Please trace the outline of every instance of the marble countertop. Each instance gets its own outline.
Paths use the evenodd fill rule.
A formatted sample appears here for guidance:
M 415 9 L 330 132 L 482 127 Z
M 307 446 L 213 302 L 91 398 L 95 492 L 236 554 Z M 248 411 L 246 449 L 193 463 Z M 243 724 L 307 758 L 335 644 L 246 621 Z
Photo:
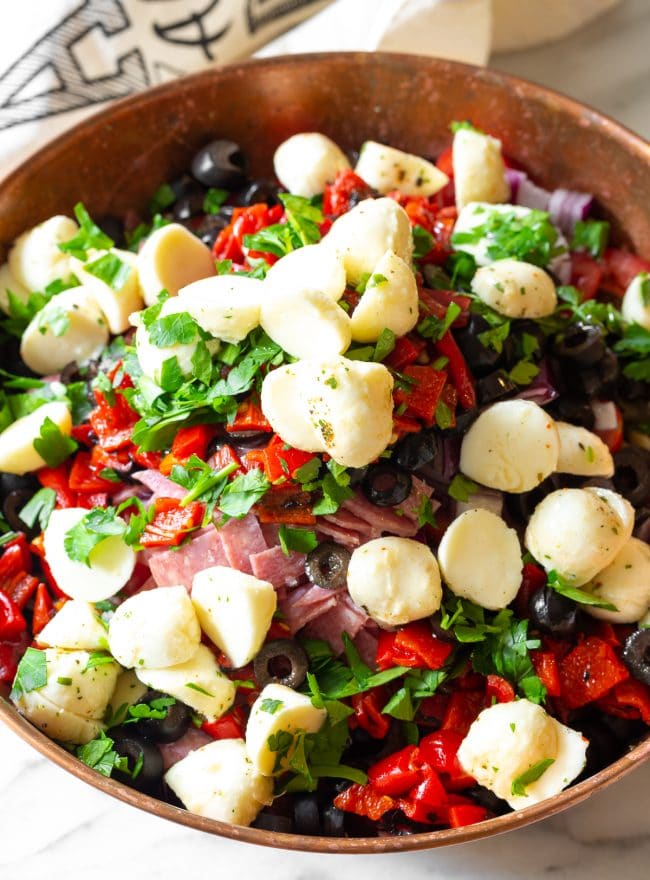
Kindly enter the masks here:
M 575 880 L 609 880 L 616 875 L 629 880 L 647 878 L 650 861 L 650 763 L 584 804 L 535 826 L 482 842 L 444 850 L 378 857 L 358 856 L 341 857 L 279 852 L 222 840 L 167 823 L 100 794 L 43 759 L 8 730 L 0 727 L 0 877 L 4 880 L 81 880 L 89 877 L 127 876 L 131 880 L 165 880 L 189 872 L 194 876 L 216 876 L 227 866 L 228 875 L 244 877 L 256 871 L 267 880 L 332 880 L 336 877 L 383 880 L 398 870 L 411 880 L 446 878 L 496 880 L 525 877 L 529 880 L 550 876 Z M 650 137 L 650 3 L 646 0 L 624 0 L 624 4 L 569 39 L 531 51 L 495 56 L 492 66 L 555 88 L 600 109 L 646 137 Z

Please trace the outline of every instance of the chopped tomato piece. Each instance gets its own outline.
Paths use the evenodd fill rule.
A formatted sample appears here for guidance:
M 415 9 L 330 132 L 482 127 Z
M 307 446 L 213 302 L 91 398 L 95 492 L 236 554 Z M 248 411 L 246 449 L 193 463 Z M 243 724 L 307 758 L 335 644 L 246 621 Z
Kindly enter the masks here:
M 608 290 L 613 290 L 622 295 L 633 279 L 641 272 L 650 272 L 650 262 L 628 251 L 615 248 L 607 248 L 604 253 L 602 261 L 605 267 L 605 285 Z
M 561 687 L 561 698 L 569 709 L 579 708 L 602 697 L 616 685 L 629 678 L 629 672 L 610 645 L 601 639 L 590 636 L 577 646 L 559 662 L 559 672 Z
M 571 263 L 571 272 L 570 283 L 582 292 L 584 300 L 594 299 L 601 285 L 603 277 L 603 269 L 599 262 L 588 254 L 580 251 L 576 251 L 570 253 Z

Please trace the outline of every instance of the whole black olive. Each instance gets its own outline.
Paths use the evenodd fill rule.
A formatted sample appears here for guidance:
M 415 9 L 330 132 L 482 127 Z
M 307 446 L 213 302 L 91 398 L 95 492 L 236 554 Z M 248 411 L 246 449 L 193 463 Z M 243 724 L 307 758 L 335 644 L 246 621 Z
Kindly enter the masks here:
M 19 513 L 34 495 L 33 489 L 17 489 L 10 492 L 4 499 L 2 503 L 2 512 L 8 524 L 13 531 L 20 532 L 24 532 L 28 540 L 32 540 L 39 534 L 41 530 L 37 521 L 31 529 L 20 517 Z
M 594 774 L 615 761 L 621 756 L 625 748 L 612 731 L 603 726 L 603 716 L 599 714 L 590 715 L 572 722 L 572 726 L 581 732 L 588 741 L 585 767 L 576 781 L 580 781 Z
M 352 488 L 358 486 L 362 481 L 367 471 L 367 467 L 365 465 L 364 467 L 354 468 L 347 468 L 347 474 L 349 478 L 349 483 L 348 485 Z
M 576 629 L 579 611 L 576 603 L 566 598 L 548 587 L 543 587 L 532 594 L 529 603 L 530 619 L 533 626 L 543 632 L 556 637 L 564 638 L 570 636 Z
M 650 686 L 650 629 L 644 628 L 635 631 L 626 639 L 622 654 L 622 658 L 633 676 L 645 684 Z
M 319 835 L 321 831 L 321 825 L 320 816 L 317 799 L 314 794 L 308 794 L 299 796 L 294 799 L 294 828 L 296 833 L 307 835 Z
M 461 349 L 471 371 L 475 376 L 479 377 L 493 371 L 501 358 L 501 354 L 490 347 L 486 347 L 479 338 L 480 334 L 490 330 L 490 325 L 480 315 L 472 314 L 465 328 L 454 334 L 457 342 Z
M 95 218 L 96 224 L 106 235 L 112 239 L 115 245 L 119 248 L 126 245 L 124 226 L 124 222 L 119 218 L 113 215 L 103 215 Z
M 599 394 L 609 394 L 618 376 L 619 371 L 617 355 L 610 348 L 606 348 L 597 365 L 579 370 L 568 369 L 568 366 L 564 367 L 564 378 L 568 387 L 572 390 L 585 394 L 591 398 Z
M 557 356 L 565 360 L 569 360 L 582 367 L 592 366 L 599 362 L 605 353 L 606 346 L 604 336 L 600 327 L 579 321 L 568 327 L 555 343 L 554 350 Z
M 183 196 L 177 200 L 173 207 L 172 216 L 175 221 L 182 223 L 187 221 L 203 212 L 204 196 L 203 190 L 196 183 L 197 189 L 193 192 Z
M 433 461 L 438 451 L 438 441 L 435 432 L 423 430 L 418 432 L 408 433 L 395 444 L 392 457 L 396 464 L 408 472 L 413 472 Z
M 291 818 L 287 816 L 264 811 L 260 813 L 252 824 L 256 828 L 269 831 L 289 834 L 294 831 L 293 822 Z
M 117 729 L 110 734 L 114 739 L 114 749 L 120 755 L 127 758 L 129 773 L 115 770 L 112 775 L 120 781 L 140 791 L 151 791 L 160 784 L 164 770 L 162 755 L 157 746 L 143 737 L 129 732 L 123 733 Z
M 322 832 L 325 836 L 334 837 L 340 837 L 344 836 L 345 824 L 345 813 L 332 805 L 327 807 L 323 810 L 321 822 L 322 822 Z
M 342 588 L 346 583 L 348 567 L 351 555 L 348 549 L 334 541 L 324 541 L 308 553 L 305 563 L 305 572 L 312 583 L 324 589 L 336 590 Z
M 24 489 L 29 489 L 33 495 L 40 487 L 37 479 L 33 474 L 17 475 L 5 472 L 0 472 L 0 496 L 4 496 L 13 491 Z
M 362 490 L 367 499 L 375 505 L 384 507 L 395 506 L 406 500 L 412 491 L 412 479 L 408 473 L 394 464 L 386 461 L 377 463 L 369 467 L 361 483 Z
M 561 421 L 566 421 L 589 430 L 593 429 L 595 418 L 589 399 L 583 395 L 572 395 L 566 394 L 561 396 L 551 405 L 552 413 L 554 417 Z
M 229 442 L 239 447 L 244 447 L 247 449 L 259 448 L 268 445 L 270 435 L 266 432 L 255 431 L 241 432 L 229 432 L 226 438 L 220 436 L 219 441 L 213 450 L 214 451 L 224 444 Z
M 207 187 L 220 187 L 231 189 L 241 186 L 244 182 L 246 161 L 243 153 L 238 144 L 228 140 L 220 139 L 209 143 L 196 154 L 191 163 L 191 172 L 197 181 Z
M 477 785 L 476 787 L 467 790 L 463 793 L 469 797 L 476 803 L 495 815 L 502 815 L 512 810 L 507 802 L 499 797 L 491 791 L 483 786 Z
M 156 742 L 168 743 L 178 740 L 189 728 L 191 721 L 191 713 L 189 708 L 183 703 L 177 701 L 170 705 L 158 711 L 165 711 L 164 718 L 142 718 L 133 725 L 136 733 Z M 157 700 L 166 698 L 164 694 L 150 690 L 145 696 L 141 702 L 150 704 Z
M 630 378 L 621 373 L 618 378 L 617 383 L 617 394 L 621 401 L 648 401 L 649 386 L 647 382 L 640 380 Z
M 530 517 L 539 503 L 545 498 L 547 494 L 560 488 L 561 482 L 558 475 L 552 475 L 536 487 L 528 492 L 521 493 L 505 494 L 505 504 L 508 511 L 514 519 L 527 523 Z
M 254 673 L 257 684 L 261 689 L 270 683 L 278 683 L 295 689 L 301 685 L 305 680 L 308 667 L 308 659 L 304 650 L 296 641 L 288 639 L 280 639 L 271 641 L 264 645 L 254 660 Z
M 238 205 L 245 206 L 249 206 L 258 203 L 265 203 L 269 206 L 273 206 L 279 204 L 278 194 L 284 189 L 271 181 L 260 180 L 252 183 L 239 194 L 236 200 Z
M 223 209 L 216 214 L 205 216 L 194 230 L 194 234 L 207 246 L 211 248 L 220 232 L 230 224 L 230 217 L 224 213 Z
M 650 502 L 650 452 L 637 446 L 627 445 L 614 454 L 615 473 L 612 478 L 616 491 L 623 495 L 634 507 L 640 507 Z
M 517 385 L 511 381 L 507 373 L 501 370 L 497 370 L 477 380 L 476 385 L 476 390 L 479 404 L 484 405 L 507 397 L 517 392 Z

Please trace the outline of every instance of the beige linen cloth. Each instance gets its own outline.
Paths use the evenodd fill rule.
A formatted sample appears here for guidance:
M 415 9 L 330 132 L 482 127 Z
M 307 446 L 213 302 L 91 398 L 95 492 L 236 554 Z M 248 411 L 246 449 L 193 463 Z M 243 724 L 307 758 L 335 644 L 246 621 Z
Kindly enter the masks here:
M 0 178 L 53 136 L 109 102 L 150 86 L 211 65 L 227 63 L 256 53 L 265 56 L 287 53 L 344 50 L 409 52 L 485 64 L 492 51 L 519 49 L 560 38 L 616 4 L 620 0 L 18 0 L 0 0 Z

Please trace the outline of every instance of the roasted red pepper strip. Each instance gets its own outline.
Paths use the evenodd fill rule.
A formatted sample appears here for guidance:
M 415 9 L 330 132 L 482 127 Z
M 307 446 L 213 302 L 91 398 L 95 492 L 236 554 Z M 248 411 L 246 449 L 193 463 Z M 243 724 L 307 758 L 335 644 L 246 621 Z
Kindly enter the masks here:
M 340 171 L 335 178 L 333 183 L 326 185 L 323 196 L 323 213 L 328 216 L 337 217 L 347 212 L 355 204 L 362 200 L 374 196 L 373 191 L 363 179 L 349 169 Z
M 621 717 L 634 719 L 639 718 L 650 726 L 650 688 L 640 681 L 631 678 L 617 684 L 605 697 L 598 701 L 599 708 L 606 713 Z
M 336 796 L 333 803 L 336 808 L 377 821 L 387 812 L 396 808 L 399 804 L 394 799 L 386 795 L 382 795 L 375 791 L 372 786 L 355 783 Z
M 178 546 L 185 538 L 189 532 L 199 527 L 203 519 L 205 507 L 201 502 L 191 502 L 182 508 L 178 499 L 159 497 L 154 503 L 154 516 L 151 522 L 147 524 L 139 542 L 145 547 L 168 546 Z
M 392 368 L 399 371 L 403 371 L 405 367 L 415 364 L 420 354 L 426 347 L 426 342 L 422 339 L 418 337 L 403 336 L 397 338 L 394 349 L 386 359 L 385 363 Z
M 394 393 L 394 398 L 397 405 L 406 404 L 406 414 L 415 418 L 419 418 L 429 427 L 434 424 L 436 407 L 447 376 L 445 372 L 436 370 L 429 366 L 421 366 L 409 365 L 401 372 L 412 382 L 407 389 L 397 388 Z
M 46 467 L 39 470 L 36 475 L 40 483 L 43 487 L 53 489 L 56 493 L 56 505 L 60 508 L 67 508 L 76 506 L 76 493 L 69 488 L 68 468 L 64 463 L 55 468 Z
M 271 483 L 293 477 L 295 471 L 314 458 L 313 453 L 305 452 L 288 446 L 276 433 L 260 456 L 260 460 L 263 465 L 266 476 Z
M 115 484 L 102 478 L 92 464 L 92 457 L 90 452 L 81 451 L 76 454 L 69 475 L 69 488 L 75 492 L 88 493 L 107 493 L 115 489 Z
M 376 688 L 367 692 L 355 695 L 351 698 L 352 706 L 354 710 L 354 720 L 356 724 L 376 739 L 383 739 L 388 732 L 390 725 L 390 720 L 388 716 L 382 714 L 381 710 L 388 700 L 383 688 Z
M 27 629 L 26 621 L 22 613 L 14 601 L 4 592 L 0 591 L 0 639 L 7 640 L 14 639 Z
M 515 701 L 515 692 L 512 684 L 501 676 L 490 674 L 486 680 L 486 698 L 489 706 L 493 702 L 502 703 Z
M 422 778 L 423 774 L 418 764 L 418 747 L 411 745 L 385 757 L 370 767 L 368 771 L 368 778 L 373 787 L 378 793 L 392 796 L 404 794 L 414 787 Z
M 559 672 L 561 687 L 561 699 L 568 708 L 573 709 L 579 708 L 602 697 L 616 685 L 629 678 L 629 672 L 610 645 L 597 637 L 588 637 L 559 662 Z
M 430 823 L 435 816 L 437 810 L 444 806 L 447 800 L 447 794 L 437 773 L 430 767 L 424 767 L 422 771 L 423 778 L 409 793 L 407 798 L 401 799 L 399 803 L 402 811 L 409 818 L 414 821 L 424 823 Z
M 473 824 L 487 820 L 489 817 L 488 811 L 483 807 L 473 804 L 455 805 L 447 807 L 447 820 L 451 828 L 464 827 L 468 825 Z
M 44 584 L 42 582 L 38 586 L 34 603 L 32 622 L 32 632 L 34 636 L 38 635 L 50 620 L 53 610 L 53 602 Z
M 208 446 L 215 433 L 215 426 L 205 425 L 197 425 L 189 427 L 181 428 L 177 433 L 173 441 L 171 448 L 171 453 L 180 461 L 185 461 L 193 455 L 197 455 L 200 459 L 205 460 Z
M 477 406 L 477 401 L 474 380 L 463 354 L 452 335 L 451 331 L 447 331 L 442 338 L 435 343 L 436 353 L 449 359 L 447 368 L 451 376 L 452 382 L 458 393 L 458 399 L 462 407 L 467 411 Z
M 376 658 L 377 665 L 380 670 L 387 669 L 393 666 L 402 666 L 426 668 L 435 670 L 441 668 L 447 660 L 453 649 L 452 643 L 442 641 L 434 635 L 429 625 L 423 621 L 417 621 L 401 628 L 395 632 L 384 631 L 380 633 Z
M 523 568 L 521 585 L 514 601 L 515 611 L 518 617 L 523 618 L 529 617 L 529 602 L 532 595 L 539 589 L 543 588 L 547 583 L 547 574 L 538 566 L 531 563 L 526 563 Z
M 19 661 L 28 646 L 31 639 L 26 628 L 17 638 L 0 641 L 0 682 L 11 683 L 15 677 Z
M 485 697 L 483 691 L 457 691 L 452 694 L 447 705 L 441 728 L 446 730 L 448 729 L 457 731 L 465 737 L 471 725 L 485 705 Z
M 271 432 L 272 428 L 258 404 L 250 400 L 241 404 L 234 420 L 230 425 L 226 425 L 227 432 L 241 432 L 248 431 Z
M 561 693 L 560 681 L 557 663 L 555 656 L 552 652 L 534 651 L 530 651 L 530 657 L 536 674 L 546 689 L 547 695 L 551 697 L 559 697 Z
M 419 759 L 421 763 L 430 766 L 443 776 L 444 783 L 447 790 L 456 791 L 471 787 L 476 784 L 475 779 L 464 771 L 457 759 L 457 752 L 464 736 L 456 730 L 447 729 L 437 731 L 422 738 L 419 745 Z
M 3 582 L 1 587 L 10 597 L 21 611 L 24 608 L 36 589 L 39 583 L 38 578 L 23 571 L 15 575 L 7 581 Z
M 5 582 L 9 581 L 16 575 L 31 571 L 32 562 L 30 552 L 24 534 L 20 534 L 5 545 L 4 551 L 0 557 L 0 589 L 5 588 Z
M 215 739 L 235 739 L 244 737 L 245 729 L 245 721 L 241 707 L 237 707 L 229 713 L 211 722 L 205 721 L 200 728 Z

